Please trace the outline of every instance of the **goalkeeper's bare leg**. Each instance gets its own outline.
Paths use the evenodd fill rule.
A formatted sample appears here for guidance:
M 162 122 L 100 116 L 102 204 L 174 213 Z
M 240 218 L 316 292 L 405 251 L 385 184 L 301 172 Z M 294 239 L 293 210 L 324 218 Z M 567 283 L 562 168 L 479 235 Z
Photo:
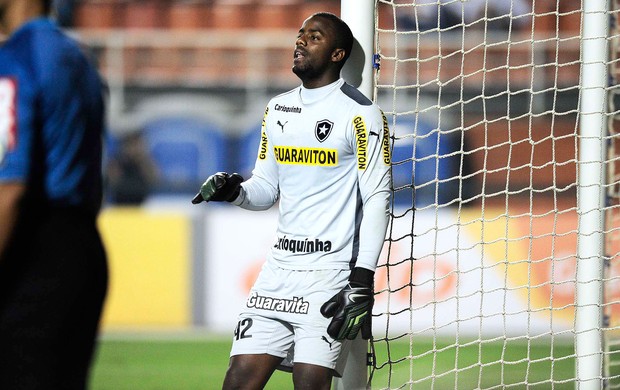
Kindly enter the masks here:
M 255 390 L 263 389 L 271 376 L 275 370 L 282 361 L 282 358 L 266 354 L 253 354 L 251 355 L 238 355 L 231 357 L 229 366 L 224 381 L 223 390 L 238 390 L 240 389 Z M 310 364 L 299 363 L 295 363 L 293 367 L 293 381 L 295 390 L 329 390 L 331 386 L 332 374 L 332 370 L 328 368 Z
M 301 363 L 295 363 L 293 367 L 293 381 L 295 390 L 311 390 L 315 389 L 322 390 L 329 390 L 331 387 L 333 372 L 331 369 L 317 365 Z
M 235 355 L 230 358 L 228 370 L 227 370 L 222 388 L 223 390 L 254 389 L 263 389 L 271 376 L 282 360 L 282 358 L 267 354 L 245 354 L 243 355 Z

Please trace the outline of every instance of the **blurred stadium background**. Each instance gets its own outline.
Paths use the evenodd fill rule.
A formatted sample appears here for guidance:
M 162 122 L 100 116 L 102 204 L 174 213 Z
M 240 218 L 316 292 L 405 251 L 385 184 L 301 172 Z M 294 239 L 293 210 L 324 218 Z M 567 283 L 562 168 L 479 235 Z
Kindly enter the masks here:
M 93 389 L 217 389 L 227 363 L 228 340 L 237 312 L 271 242 L 276 212 L 248 213 L 216 205 L 191 207 L 190 200 L 206 176 L 218 170 L 236 171 L 247 177 L 253 168 L 263 110 L 270 97 L 299 85 L 290 69 L 294 39 L 303 19 L 320 10 L 340 14 L 340 0 L 57 0 L 58 21 L 84 44 L 108 82 L 110 92 L 106 160 L 106 199 L 100 222 L 110 257 L 111 283 L 102 326 L 102 342 L 93 379 Z M 526 1 L 536 14 L 536 34 L 573 37 L 562 41 L 561 51 L 553 39 L 534 45 L 510 46 L 510 84 L 506 95 L 507 71 L 477 73 L 475 59 L 441 62 L 444 80 L 464 74 L 461 82 L 445 83 L 440 94 L 425 82 L 437 78 L 437 40 L 400 39 L 399 53 L 424 53 L 431 59 L 414 65 L 400 64 L 397 84 L 424 86 L 404 92 L 421 107 L 440 103 L 447 107 L 439 116 L 431 109 L 420 109 L 421 115 L 400 117 L 394 134 L 415 127 L 422 138 L 417 145 L 416 207 L 424 208 L 434 204 L 448 212 L 454 207 L 502 204 L 509 198 L 482 195 L 522 188 L 544 188 L 536 198 L 536 209 L 574 210 L 575 200 L 575 120 L 579 98 L 579 32 L 582 6 L 580 0 Z M 411 146 L 394 149 L 394 160 L 409 161 L 394 167 L 395 207 L 411 208 Z M 554 362 L 556 378 L 572 388 L 572 338 L 542 349 L 561 358 Z M 550 359 L 541 358 L 539 365 L 520 362 L 495 372 L 492 365 L 484 370 L 490 378 L 509 376 L 509 367 L 520 373 L 549 372 Z M 379 4 L 379 28 L 391 29 L 396 20 L 406 28 L 408 22 L 391 5 L 413 1 L 386 1 Z M 422 339 L 414 377 L 438 371 L 436 358 L 426 364 L 424 349 L 441 350 L 440 344 Z M 398 104 L 390 89 L 377 89 L 377 101 L 386 111 L 403 112 L 411 100 L 399 99 Z M 412 347 L 407 340 L 377 352 L 393 363 L 412 358 Z M 549 91 L 534 97 L 519 92 L 521 87 L 531 85 L 534 71 L 527 62 L 533 58 L 539 64 L 536 89 Z M 507 48 L 499 45 L 484 50 L 486 64 L 507 62 Z M 480 363 L 480 346 L 459 349 L 461 364 Z M 531 192 L 510 198 L 510 206 L 532 211 Z M 408 365 L 399 380 L 398 365 L 390 366 L 392 389 L 411 379 Z M 453 129 L 465 127 L 464 140 L 443 134 L 440 141 L 435 128 Z M 462 39 L 445 37 L 440 44 L 445 52 L 458 51 Z M 461 388 L 473 388 L 481 383 L 482 367 L 470 381 L 461 376 Z M 454 376 L 436 378 L 435 388 L 454 387 Z M 530 119 L 532 103 L 540 114 L 552 107 L 553 114 L 537 116 L 533 128 Z M 450 156 L 463 145 L 472 153 L 433 160 L 434 155 Z M 536 360 L 530 341 L 518 355 Z M 488 32 L 490 39 L 500 40 L 506 32 L 501 27 Z M 488 352 L 485 356 L 500 354 L 496 359 L 508 358 L 506 349 Z M 276 381 L 272 389 L 287 388 L 288 377 Z M 506 114 L 508 106 L 511 121 L 489 120 Z M 477 101 L 473 97 L 481 94 L 481 82 L 487 98 Z M 389 60 L 383 64 L 386 76 L 392 72 Z M 524 165 L 530 162 L 540 168 L 533 172 Z M 386 38 L 384 54 L 394 49 Z M 523 34 L 534 34 L 530 23 Z M 576 245 L 573 233 L 566 245 Z M 558 165 L 546 166 L 544 161 L 554 161 Z M 453 355 L 445 360 L 455 366 Z M 576 223 L 571 213 L 568 226 Z M 472 103 L 454 106 L 456 101 Z M 474 66 L 464 70 L 462 63 Z M 433 172 L 427 179 L 422 172 Z

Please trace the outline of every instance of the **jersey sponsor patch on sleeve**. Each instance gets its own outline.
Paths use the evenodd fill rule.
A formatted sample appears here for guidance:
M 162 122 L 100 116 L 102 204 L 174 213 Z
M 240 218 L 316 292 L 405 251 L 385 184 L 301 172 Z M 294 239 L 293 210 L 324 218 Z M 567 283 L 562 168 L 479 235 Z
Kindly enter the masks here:
M 261 137 L 258 155 L 258 159 L 260 160 L 264 160 L 267 158 L 267 154 L 268 140 L 266 132 L 266 121 L 269 110 L 269 107 L 267 107 L 264 114 L 261 127 Z
M 356 141 L 357 149 L 357 158 L 358 170 L 365 170 L 367 166 L 367 150 L 368 138 L 366 126 L 363 117 L 359 116 L 353 117 L 353 123 L 355 130 Z
M 16 133 L 16 97 L 17 85 L 14 79 L 8 78 L 0 78 L 0 164 L 4 159 L 6 153 L 15 147 L 17 134 Z
M 383 127 L 382 150 L 383 156 L 383 160 L 384 164 L 390 166 L 391 162 L 390 135 L 389 128 L 387 119 L 384 113 L 382 111 Z

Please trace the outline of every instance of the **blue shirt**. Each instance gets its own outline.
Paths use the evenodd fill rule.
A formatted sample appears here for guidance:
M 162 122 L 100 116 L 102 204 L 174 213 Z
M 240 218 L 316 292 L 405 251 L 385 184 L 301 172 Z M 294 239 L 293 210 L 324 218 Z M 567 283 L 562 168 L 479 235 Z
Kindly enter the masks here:
M 101 165 L 104 118 L 103 84 L 96 69 L 89 62 L 77 44 L 60 30 L 53 22 L 46 18 L 37 18 L 26 23 L 13 33 L 0 49 L 0 182 L 21 182 L 27 185 L 28 197 L 44 205 L 52 207 L 75 207 L 96 213 L 100 208 L 102 193 L 102 176 Z

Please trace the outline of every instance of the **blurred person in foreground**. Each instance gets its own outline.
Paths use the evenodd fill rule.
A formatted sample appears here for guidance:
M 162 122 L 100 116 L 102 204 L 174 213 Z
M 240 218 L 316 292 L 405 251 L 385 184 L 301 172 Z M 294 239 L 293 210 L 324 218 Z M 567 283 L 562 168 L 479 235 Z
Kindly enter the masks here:
M 0 44 L 0 389 L 85 389 L 107 284 L 106 255 L 95 223 L 102 197 L 101 159 L 104 122 L 104 86 L 96 70 L 87 60 L 76 43 L 64 35 L 48 17 L 51 0 L 0 0 L 0 31 L 7 39 Z
M 292 368 L 294 389 L 329 389 L 333 375 L 341 376 L 346 341 L 355 339 L 360 332 L 365 339 L 371 338 L 374 273 L 386 233 L 390 190 L 390 149 L 387 122 L 381 110 L 360 92 L 340 78 L 341 70 L 351 51 L 354 37 L 346 23 L 331 13 L 316 13 L 304 22 L 295 41 L 292 70 L 301 79 L 302 85 L 270 100 L 264 115 L 258 155 L 252 177 L 245 182 L 238 174 L 216 173 L 208 178 L 193 201 L 227 201 L 248 210 L 266 210 L 279 201 L 279 220 L 276 240 L 240 314 L 234 335 L 230 363 L 223 385 L 224 389 L 262 389 L 276 368 Z

